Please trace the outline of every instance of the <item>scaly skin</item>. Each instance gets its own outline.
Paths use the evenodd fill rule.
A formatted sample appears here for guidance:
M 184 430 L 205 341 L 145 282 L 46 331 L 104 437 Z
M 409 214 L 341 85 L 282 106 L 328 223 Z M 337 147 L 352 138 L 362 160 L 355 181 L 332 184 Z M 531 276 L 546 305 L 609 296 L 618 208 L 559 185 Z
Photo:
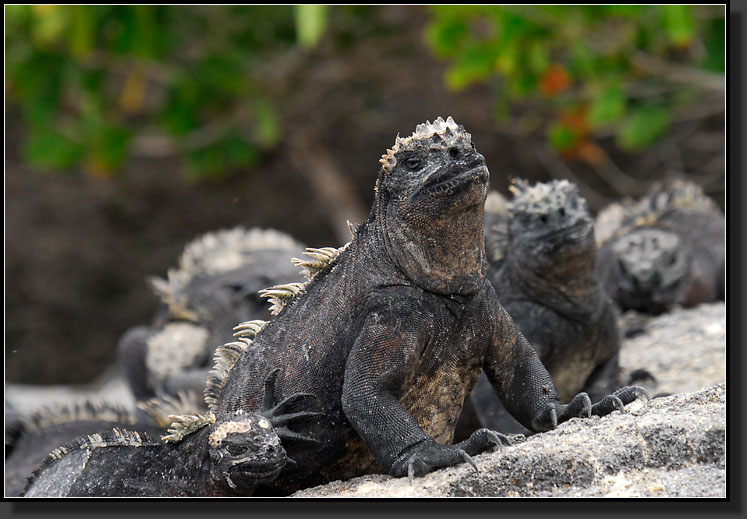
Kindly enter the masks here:
M 287 429 L 289 424 L 317 416 L 316 412 L 306 411 L 287 413 L 290 404 L 303 405 L 309 402 L 309 395 L 295 395 L 289 399 L 276 403 L 272 397 L 278 370 L 269 373 L 265 383 L 266 396 L 259 412 L 239 411 L 221 421 L 212 416 L 183 416 L 181 422 L 196 424 L 193 428 L 170 429 L 171 438 L 155 439 L 145 432 L 133 432 L 118 427 L 78 438 L 52 451 L 30 476 L 22 495 L 29 497 L 147 497 L 250 495 L 258 485 L 272 481 L 289 461 L 281 440 L 290 442 L 307 439 Z
M 317 275 L 258 334 L 228 376 L 216 410 L 219 420 L 239 410 L 256 410 L 262 381 L 275 366 L 285 366 L 276 388 L 276 399 L 299 392 L 318 396 L 324 417 L 298 430 L 320 442 L 315 450 L 286 447 L 296 464 L 286 467 L 277 479 L 257 492 L 286 494 L 303 487 L 373 472 L 415 476 L 439 468 L 470 460 L 471 456 L 508 440 L 503 436 L 481 428 L 460 444 L 450 445 L 461 408 L 482 369 L 510 413 L 524 426 L 537 431 L 545 431 L 574 416 L 588 416 L 592 409 L 589 396 L 581 393 L 563 406 L 551 377 L 501 304 L 486 276 L 487 268 L 482 231 L 483 207 L 487 191 L 488 169 L 462 126 L 439 118 L 435 123 L 420 125 L 413 136 L 401 140 L 383 157 L 370 216 L 328 268 Z M 637 394 L 629 391 L 594 408 L 600 415 L 615 409 L 614 402 L 631 401 Z
M 598 282 L 595 273 L 596 247 L 591 216 L 575 185 L 563 180 L 531 186 L 520 180 L 511 187 L 515 195 L 509 204 L 490 204 L 496 208 L 485 215 L 485 237 L 489 260 L 488 276 L 502 304 L 536 352 L 554 380 L 561 401 L 568 401 L 580 391 L 588 392 L 593 401 L 600 399 L 619 386 L 618 354 L 620 342 L 613 304 Z M 529 432 L 506 413 L 484 375 L 472 393 L 463 420 L 475 421 L 468 414 L 474 412 L 479 425 L 503 431 L 525 434 Z M 460 430 L 459 438 L 467 432 Z

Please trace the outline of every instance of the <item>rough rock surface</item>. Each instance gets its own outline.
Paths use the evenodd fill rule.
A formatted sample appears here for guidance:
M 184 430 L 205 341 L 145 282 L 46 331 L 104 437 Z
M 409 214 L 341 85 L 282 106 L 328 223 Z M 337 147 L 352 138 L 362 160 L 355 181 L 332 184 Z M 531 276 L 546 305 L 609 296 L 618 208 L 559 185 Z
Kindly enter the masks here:
M 656 378 L 656 383 L 635 382 L 648 388 L 652 395 L 669 393 L 675 396 L 653 399 L 647 406 L 638 401 L 628 406 L 626 416 L 615 413 L 602 419 L 572 420 L 553 431 L 533 436 L 523 443 L 475 457 L 481 472 L 476 474 L 466 465 L 441 470 L 408 483 L 406 479 L 394 479 L 384 475 L 372 475 L 304 490 L 293 495 L 305 497 L 424 497 L 464 496 L 584 496 L 721 497 L 725 495 L 726 474 L 724 463 L 725 436 L 726 311 L 723 301 L 685 309 L 677 309 L 654 318 L 625 314 L 623 320 L 641 323 L 643 332 L 623 341 L 620 357 L 623 381 L 633 370 L 644 368 Z
M 643 368 L 649 371 L 658 381 L 654 384 L 638 381 L 634 382 L 647 388 L 652 396 L 663 393 L 670 394 L 695 391 L 726 380 L 726 309 L 724 301 L 699 305 L 694 308 L 677 310 L 653 318 L 637 317 L 644 320 L 643 332 L 624 341 L 620 352 L 620 363 L 622 370 L 621 380 L 626 381 L 632 370 Z M 628 313 L 622 318 L 629 318 Z
M 649 404 L 639 401 L 629 404 L 625 414 L 616 413 L 602 418 L 574 419 L 560 425 L 555 430 L 535 435 L 520 443 L 474 457 L 479 473 L 464 464 L 432 473 L 408 483 L 407 478 L 394 478 L 384 475 L 365 476 L 346 481 L 339 481 L 294 493 L 298 497 L 459 497 L 467 496 L 524 497 L 724 497 L 726 490 L 725 448 L 725 385 L 718 384 L 700 391 L 653 399 Z

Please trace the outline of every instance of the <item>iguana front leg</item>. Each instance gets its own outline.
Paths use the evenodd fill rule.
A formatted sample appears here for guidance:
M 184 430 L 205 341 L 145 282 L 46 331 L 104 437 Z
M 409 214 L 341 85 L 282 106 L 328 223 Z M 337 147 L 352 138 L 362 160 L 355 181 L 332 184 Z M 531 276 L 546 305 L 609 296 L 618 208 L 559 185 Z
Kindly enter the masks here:
M 399 397 L 404 391 L 405 382 L 411 379 L 420 364 L 427 361 L 419 357 L 428 338 L 425 316 L 415 316 L 413 311 L 403 322 L 403 313 L 392 315 L 387 312 L 370 314 L 348 357 L 342 394 L 342 407 L 346 416 L 381 466 L 393 476 L 420 475 L 439 468 L 466 462 L 474 466 L 470 456 L 483 451 L 496 444 L 509 442 L 506 438 L 484 429 L 475 432 L 468 440 L 456 445 L 441 445 L 425 432 L 415 419 L 400 403 Z
M 587 393 L 583 392 L 577 395 L 567 404 L 561 404 L 558 398 L 558 394 L 552 379 L 534 350 L 526 340 L 503 307 L 498 304 L 495 313 L 497 325 L 483 368 L 504 406 L 521 424 L 530 429 L 539 432 L 553 429 L 557 424 L 575 417 L 588 417 L 592 414 L 603 416 L 617 409 L 624 412 L 624 406 L 640 396 L 648 397 L 646 390 L 637 386 L 626 386 L 607 396 L 593 406 Z

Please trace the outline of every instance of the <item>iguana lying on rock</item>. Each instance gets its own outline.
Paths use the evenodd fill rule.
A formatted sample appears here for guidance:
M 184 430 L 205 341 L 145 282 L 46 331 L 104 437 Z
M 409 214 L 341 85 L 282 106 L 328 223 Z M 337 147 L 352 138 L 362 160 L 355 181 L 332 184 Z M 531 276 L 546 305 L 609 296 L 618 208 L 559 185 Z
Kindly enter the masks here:
M 488 264 L 488 277 L 502 304 L 536 352 L 553 379 L 561 401 L 567 401 L 581 391 L 587 392 L 593 400 L 601 398 L 620 386 L 618 358 L 620 339 L 613 304 L 598 282 L 595 271 L 597 249 L 594 239 L 593 220 L 575 185 L 565 179 L 529 186 L 525 181 L 515 181 L 511 187 L 514 198 L 508 203 L 497 192 L 491 192 L 486 203 L 484 231 Z M 465 416 L 474 409 L 480 425 L 497 430 L 520 433 L 528 432 L 507 414 L 484 374 L 478 382 L 465 409 Z
M 218 420 L 213 412 L 169 416 L 171 427 L 162 438 L 160 428 L 150 432 L 143 432 L 141 425 L 125 428 L 120 419 L 115 427 L 99 428 L 53 449 L 31 473 L 21 494 L 29 497 L 52 496 L 200 496 L 249 495 L 257 485 L 271 481 L 289 461 L 281 441 L 292 442 L 307 439 L 288 428 L 289 424 L 318 416 L 314 411 L 286 412 L 313 401 L 311 395 L 296 394 L 277 403 L 273 399 L 275 381 L 280 368 L 269 373 L 265 382 L 264 395 L 259 411 L 238 410 L 229 417 Z M 220 385 L 219 378 L 224 377 L 231 361 L 230 346 L 223 346 L 216 354 L 216 370 L 211 377 L 212 385 Z M 164 412 L 180 409 L 185 402 L 153 401 L 143 407 L 160 420 Z M 80 429 L 90 424 L 72 423 Z
M 690 182 L 676 181 L 668 186 L 656 185 L 637 203 L 630 201 L 613 204 L 598 214 L 597 223 L 597 239 L 600 249 L 597 265 L 600 280 L 615 302 L 624 310 L 630 309 L 651 313 L 661 313 L 676 305 L 688 307 L 704 302 L 714 301 L 724 297 L 725 233 L 724 215 L 712 200 L 705 195 L 700 187 Z
M 451 446 L 454 427 L 465 400 L 483 369 L 508 411 L 525 427 L 541 432 L 573 417 L 607 413 L 639 396 L 639 388 L 626 387 L 592 405 L 587 393 L 577 395 L 563 405 L 550 375 L 500 303 L 488 279 L 482 228 L 483 212 L 489 174 L 483 156 L 476 151 L 468 133 L 451 119 L 434 121 L 418 125 L 413 135 L 398 139 L 382 158 L 370 217 L 355 230 L 353 240 L 340 249 L 310 249 L 311 260 L 295 262 L 307 268 L 309 282 L 276 286 L 262 293 L 271 300 L 276 317 L 268 323 L 247 323 L 237 329 L 256 338 L 241 354 L 221 386 L 206 390 L 218 420 L 230 419 L 236 412 L 260 409 L 263 380 L 276 366 L 284 366 L 275 386 L 275 399 L 301 392 L 318 396 L 324 417 L 297 429 L 320 442 L 314 449 L 285 446 L 296 464 L 286 466 L 278 478 L 257 492 L 283 495 L 300 488 L 372 472 L 414 476 L 466 461 L 472 456 L 508 439 L 486 428 L 474 432 L 467 440 Z
M 303 279 L 288 259 L 304 250 L 303 245 L 284 233 L 270 229 L 236 228 L 204 234 L 187 245 L 176 268 L 169 269 L 166 279 L 155 277 L 151 279 L 151 285 L 164 304 L 165 311 L 160 312 L 152 326 L 138 326 L 127 331 L 120 340 L 118 347 L 118 362 L 136 398 L 141 401 L 155 396 L 174 395 L 181 391 L 202 391 L 210 368 L 210 360 L 216 347 L 232 339 L 232 326 L 239 322 L 254 319 L 267 319 L 270 315 L 257 291 L 267 286 L 285 281 Z
M 126 409 L 114 403 L 85 401 L 69 404 L 53 404 L 45 406 L 28 416 L 19 415 L 11 437 L 9 438 L 6 420 L 5 495 L 16 496 L 23 490 L 27 477 L 31 475 L 34 468 L 39 465 L 52 450 L 65 444 L 80 436 L 109 430 L 115 427 L 133 427 L 138 421 L 137 417 Z M 161 426 L 148 419 L 140 422 L 138 427 L 151 433 L 157 433 Z M 153 416 L 155 411 L 149 410 L 148 416 Z

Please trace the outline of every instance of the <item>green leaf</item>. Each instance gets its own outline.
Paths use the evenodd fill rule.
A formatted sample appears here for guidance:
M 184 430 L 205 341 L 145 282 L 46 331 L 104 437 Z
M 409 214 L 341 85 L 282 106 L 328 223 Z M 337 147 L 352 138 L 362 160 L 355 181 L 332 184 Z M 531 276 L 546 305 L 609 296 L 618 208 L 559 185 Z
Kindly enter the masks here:
M 570 149 L 576 144 L 577 140 L 576 134 L 572 129 L 560 122 L 557 122 L 551 126 L 549 132 L 549 138 L 551 143 L 555 149 L 562 152 Z
M 589 117 L 589 121 L 592 127 L 596 128 L 613 123 L 620 119 L 624 115 L 626 104 L 626 99 L 624 91 L 622 87 L 619 83 L 613 83 L 600 92 L 593 100 L 590 108 Z
M 545 42 L 534 40 L 529 43 L 526 55 L 527 64 L 530 71 L 540 76 L 549 66 L 550 62 L 549 54 Z
M 80 160 L 84 152 L 83 146 L 45 125 L 46 126 L 31 126 L 24 142 L 23 153 L 24 159 L 33 167 L 50 169 L 63 170 L 71 168 Z
M 445 79 L 448 88 L 455 90 L 460 90 L 473 83 L 488 77 L 492 72 L 496 56 L 493 48 L 484 44 L 479 45 L 473 45 L 466 49 L 462 56 L 461 60 L 447 70 Z
M 311 48 L 317 44 L 325 32 L 327 24 L 327 5 L 297 5 L 295 8 L 295 18 L 297 37 L 297 41 L 302 47 Z
M 725 42 L 725 18 L 718 18 L 710 21 L 708 25 L 707 35 L 705 41 L 706 53 L 706 57 L 702 65 L 705 69 L 717 72 L 725 72 L 725 66 L 726 51 Z
M 642 107 L 636 108 L 626 120 L 622 124 L 617 140 L 619 146 L 624 149 L 630 151 L 639 151 L 646 148 L 665 133 L 669 127 L 671 120 L 671 114 L 669 108 L 658 106 L 656 107 Z
M 259 99 L 253 103 L 253 111 L 255 127 L 254 128 L 254 138 L 261 147 L 265 148 L 269 148 L 275 145 L 279 141 L 281 130 L 279 120 L 276 112 L 273 106 L 267 100 Z
M 89 54 L 94 45 L 96 22 L 95 13 L 90 6 L 72 6 L 73 10 L 70 29 L 68 36 L 71 51 L 74 56 L 81 58 Z
M 452 56 L 458 52 L 462 45 L 468 34 L 468 28 L 465 21 L 460 18 L 446 18 L 446 19 L 435 21 L 428 25 L 425 32 L 425 38 L 426 42 L 437 56 L 442 57 L 447 57 Z
M 663 22 L 664 28 L 671 42 L 677 45 L 686 45 L 690 43 L 695 35 L 696 25 L 691 5 L 666 5 L 662 6 L 663 12 Z

